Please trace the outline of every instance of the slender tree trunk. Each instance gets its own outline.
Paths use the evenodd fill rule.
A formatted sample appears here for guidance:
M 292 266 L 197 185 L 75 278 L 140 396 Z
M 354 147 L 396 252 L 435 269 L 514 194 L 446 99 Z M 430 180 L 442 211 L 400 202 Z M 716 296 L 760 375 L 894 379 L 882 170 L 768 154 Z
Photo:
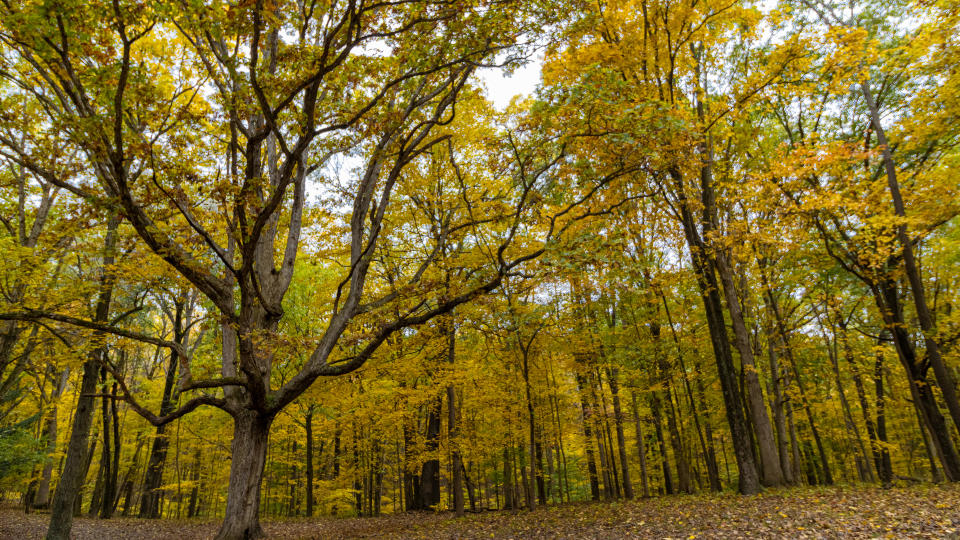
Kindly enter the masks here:
M 641 470 L 641 476 L 642 496 L 646 498 L 650 497 L 648 478 L 645 443 L 641 426 L 641 421 L 638 408 L 636 395 L 635 392 L 631 392 L 632 408 L 634 418 L 636 443 L 638 451 Z
M 706 423 L 706 438 L 701 427 L 700 413 L 695 400 L 684 360 L 684 356 L 668 305 L 665 295 L 660 287 L 655 287 L 657 293 L 661 300 L 674 343 L 686 393 L 694 421 L 694 425 L 704 457 L 711 489 L 718 492 L 722 489 L 712 439 L 712 430 L 708 420 Z M 694 364 L 701 394 L 700 409 L 706 411 L 706 403 L 703 394 L 702 374 L 699 365 L 695 359 Z
M 795 480 L 790 462 L 790 454 L 784 410 L 784 401 L 781 383 L 779 362 L 774 336 L 768 336 L 768 353 L 771 376 L 770 387 L 773 398 L 771 405 L 774 415 L 774 424 L 776 428 L 778 447 L 781 468 L 786 483 L 793 484 Z
M 900 299 L 896 283 L 888 278 L 873 287 L 875 301 L 892 336 L 901 364 L 907 374 L 915 404 L 942 464 L 947 481 L 960 481 L 960 457 L 953 443 L 948 425 L 940 410 L 926 377 L 925 370 L 917 361 L 912 339 L 905 327 Z
M 120 435 L 120 420 L 117 406 L 118 386 L 116 382 L 112 383 L 110 406 L 112 419 L 114 452 L 113 450 L 113 464 L 111 468 L 112 475 L 110 487 L 111 496 L 109 500 L 109 514 L 101 516 L 104 518 L 110 518 L 116 510 L 119 499 L 118 495 L 120 455 L 122 445 Z
M 883 366 L 884 356 L 882 350 L 878 349 L 876 356 L 874 375 L 875 388 L 877 412 L 876 420 L 877 430 L 877 438 L 879 442 L 880 456 L 880 462 L 878 466 L 878 470 L 881 481 L 884 488 L 891 488 L 893 477 L 891 460 L 887 443 L 885 408 L 885 402 L 883 382 Z
M 767 412 L 758 370 L 756 366 L 748 332 L 740 306 L 731 269 L 722 248 L 717 248 L 715 252 L 717 263 L 717 270 L 723 284 L 723 289 L 734 333 L 734 342 L 739 353 L 744 371 L 746 396 L 749 402 L 749 408 L 760 454 L 761 480 L 764 486 L 778 486 L 784 482 L 772 427 Z
M 198 516 L 199 506 L 200 481 L 201 477 L 200 473 L 201 469 L 201 451 L 198 445 L 194 453 L 194 459 L 191 476 L 191 480 L 193 483 L 189 500 L 187 517 L 192 518 Z
M 843 385 L 839 368 L 839 361 L 834 347 L 827 343 L 828 353 L 833 370 L 834 378 L 841 404 L 841 407 L 845 425 L 851 439 L 856 446 L 855 453 L 858 452 L 857 457 L 858 473 L 860 481 L 865 482 L 873 482 L 874 478 L 871 470 L 869 467 L 870 458 L 868 454 L 860 432 L 854 420 L 853 416 Z
M 160 517 L 159 504 L 161 495 L 160 488 L 163 483 L 163 473 L 169 442 L 166 432 L 167 426 L 163 425 L 156 427 L 156 433 L 152 443 L 147 465 L 147 471 L 143 482 L 139 517 L 143 518 L 156 519 Z M 178 361 L 177 355 L 172 351 L 169 356 L 163 392 L 159 411 L 161 416 L 168 414 L 174 410 L 175 404 L 173 397 Z M 180 319 L 178 306 L 178 314 L 174 322 L 174 329 L 178 334 L 175 339 L 179 338 Z
M 665 394 L 667 402 L 667 423 L 677 469 L 678 484 L 677 488 L 680 492 L 687 493 L 693 493 L 692 477 L 689 463 L 687 459 L 680 431 L 673 399 L 673 392 L 671 387 L 667 386 Z
M 956 428 L 960 431 L 960 400 L 955 383 L 942 357 L 939 343 L 936 338 L 937 331 L 933 315 L 927 303 L 922 278 L 913 250 L 913 245 L 905 219 L 901 219 L 897 227 L 897 234 L 902 250 L 903 259 L 907 277 L 913 296 L 916 313 L 924 338 L 927 358 L 935 374 L 944 401 Z M 882 157 L 895 212 L 898 217 L 906 218 L 905 206 L 900 191 L 896 168 L 881 120 L 878 106 L 872 92 L 869 79 L 861 81 L 861 89 L 865 99 Z M 960 477 L 954 476 L 951 481 L 960 481 Z
M 452 453 L 452 469 L 451 489 L 453 492 L 454 510 L 457 517 L 462 517 L 465 511 L 464 506 L 462 462 L 461 456 L 459 451 L 454 449 Z M 455 444 L 455 438 L 458 432 L 455 404 L 455 392 L 452 385 L 447 387 L 447 395 L 449 407 L 448 424 L 451 444 Z
M 619 395 L 618 372 L 617 368 L 608 368 L 607 373 L 608 382 L 610 387 L 612 398 L 618 449 L 622 473 L 622 483 L 624 492 L 624 496 L 628 499 L 634 499 L 634 493 L 629 471 L 629 464 L 626 447 L 623 424 L 623 415 Z
M 857 395 L 861 408 L 872 453 L 874 466 L 882 484 L 887 488 L 891 479 L 887 477 L 882 453 L 886 450 L 878 439 L 878 434 L 874 420 L 871 415 L 869 403 L 859 367 L 854 356 L 845 324 L 841 320 L 840 329 L 840 334 L 845 358 L 850 367 Z M 882 394 L 882 371 L 879 381 L 879 389 Z M 881 360 L 882 366 L 882 353 L 878 353 Z M 889 461 L 889 454 L 887 450 L 887 458 Z M 878 398 L 883 400 L 882 395 Z
M 313 430 L 312 422 L 313 418 L 313 411 L 312 409 L 305 415 L 306 461 L 305 465 L 306 473 L 306 515 L 311 518 L 314 514 L 314 496 L 313 485 L 314 481 Z
M 591 492 L 591 499 L 595 501 L 600 500 L 600 493 L 597 469 L 594 456 L 592 437 L 592 433 L 590 425 L 592 421 L 592 409 L 586 396 L 584 387 L 586 383 L 584 376 L 577 372 L 576 379 L 581 402 L 585 445 L 586 449 L 588 470 L 588 475 Z
M 823 483 L 831 486 L 834 482 L 830 466 L 824 446 L 818 430 L 814 421 L 814 416 L 811 409 L 796 363 L 791 361 L 791 365 L 803 405 L 820 458 L 822 470 Z
M 537 461 L 535 458 L 536 433 L 535 412 L 532 397 L 529 368 L 529 349 L 525 348 L 521 351 L 522 369 L 522 374 L 524 382 L 526 405 L 528 417 L 528 433 L 530 480 L 532 482 L 542 481 L 542 477 L 537 468 Z M 536 499 L 532 496 L 528 498 L 528 510 L 532 510 L 536 508 Z M 531 485 L 528 489 L 530 493 L 534 492 Z
M 675 493 L 672 479 L 666 445 L 662 429 L 661 406 L 660 398 L 657 391 L 653 391 L 650 396 L 650 405 L 655 432 L 661 459 L 664 488 L 666 494 L 671 494 Z
M 114 476 L 112 470 L 112 430 L 109 398 L 104 388 L 101 407 L 103 444 L 101 454 L 101 461 L 100 466 L 103 484 L 99 508 L 91 507 L 90 514 L 94 515 L 99 511 L 101 518 L 108 519 L 112 514 L 112 504 L 115 492 Z M 100 372 L 101 382 L 105 384 L 107 379 L 106 367 L 102 367 Z
M 420 500 L 419 509 L 425 510 L 433 508 L 440 503 L 441 496 L 440 485 L 440 462 L 436 457 L 432 457 L 423 463 L 420 479 Z M 434 455 L 439 445 L 440 423 L 440 409 L 442 405 L 439 397 L 433 404 L 428 405 L 426 441 L 426 451 Z
M 53 460 L 50 456 L 56 452 L 57 434 L 57 422 L 58 408 L 55 402 L 51 408 L 45 427 L 44 431 L 46 439 L 46 454 L 48 457 L 44 463 L 33 504 L 37 508 L 45 508 L 49 506 L 50 502 L 50 484 L 52 476 Z

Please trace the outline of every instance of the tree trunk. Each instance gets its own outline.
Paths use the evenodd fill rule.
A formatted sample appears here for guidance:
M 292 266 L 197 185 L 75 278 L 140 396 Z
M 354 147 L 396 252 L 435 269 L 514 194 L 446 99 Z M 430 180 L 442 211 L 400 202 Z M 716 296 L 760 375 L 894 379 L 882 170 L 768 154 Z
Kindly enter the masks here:
M 655 432 L 661 459 L 663 479 L 663 487 L 666 494 L 674 494 L 674 488 L 668 459 L 667 450 L 662 428 L 661 407 L 661 402 L 657 392 L 655 391 L 650 394 L 650 405 Z
M 87 441 L 92 423 L 95 403 L 92 394 L 96 392 L 97 371 L 106 352 L 102 347 L 94 350 L 84 364 L 78 400 L 66 456 L 66 462 L 56 489 L 51 507 L 51 515 L 46 540 L 68 540 L 70 533 L 74 509 L 84 479 L 89 458 L 86 454 Z M 118 217 L 112 215 L 108 221 L 103 253 L 102 272 L 94 319 L 97 322 L 107 322 L 109 318 L 113 287 L 115 279 L 110 268 L 115 261 L 116 231 L 120 221 Z
M 223 523 L 217 535 L 217 540 L 247 540 L 264 537 L 264 533 L 260 524 L 258 515 L 262 478 L 267 454 L 269 431 L 273 418 L 261 415 L 256 412 L 244 409 L 234 415 L 234 434 L 231 446 L 231 466 L 227 500 Z
M 896 215 L 902 219 L 897 227 L 897 236 L 901 245 L 904 264 L 908 281 L 913 295 L 915 308 L 924 339 L 927 358 L 935 374 L 944 401 L 956 428 L 960 430 L 960 400 L 955 383 L 942 357 L 939 343 L 936 339 L 937 330 L 933 316 L 926 300 L 922 278 L 914 255 L 912 242 L 907 228 L 905 207 L 900 191 L 896 168 L 885 132 L 881 122 L 879 109 L 870 86 L 869 80 L 863 80 L 861 87 L 880 149 Z M 951 481 L 960 481 L 960 477 L 954 476 Z
M 504 509 L 517 510 L 516 503 L 514 499 L 512 476 L 512 462 L 510 449 L 508 447 L 504 447 L 503 452 L 503 459 Z
M 57 435 L 57 422 L 58 408 L 55 402 L 50 411 L 50 415 L 47 420 L 45 428 L 46 446 L 46 454 L 47 458 L 44 464 L 42 471 L 41 476 L 33 502 L 33 506 L 37 508 L 45 508 L 49 506 L 50 502 L 50 484 L 52 476 L 53 460 L 50 456 L 55 453 L 56 449 Z
M 694 425 L 705 460 L 711 490 L 718 491 L 722 490 L 712 439 L 712 429 L 708 420 L 705 424 L 706 436 L 701 428 L 700 412 L 695 401 L 689 377 L 685 365 L 683 351 L 676 331 L 665 295 L 660 287 L 655 288 L 661 300 L 674 343 L 686 393 L 694 421 Z M 694 366 L 700 393 L 700 410 L 707 411 L 703 388 L 702 375 L 698 362 L 694 359 Z M 645 273 L 649 283 L 649 278 Z
M 306 473 L 306 515 L 311 518 L 314 513 L 314 493 L 313 489 L 314 475 L 313 438 L 312 419 L 313 421 L 313 411 L 311 410 L 306 415 L 305 420 L 306 454 L 306 461 L 305 465 Z
M 835 349 L 830 343 L 826 343 L 837 389 L 845 425 L 851 439 L 856 446 L 854 453 L 859 452 L 856 459 L 859 478 L 861 482 L 874 482 L 872 471 L 869 466 L 870 458 L 868 454 L 860 432 L 853 418 L 853 415 L 843 387 L 839 366 L 838 354 Z
M 440 486 L 440 462 L 436 457 L 432 457 L 423 463 L 420 479 L 420 500 L 418 509 L 425 510 L 435 508 L 440 502 L 441 497 Z M 440 423 L 440 409 L 442 405 L 439 398 L 433 404 L 428 406 L 426 442 L 426 451 L 434 455 L 439 445 Z
M 143 518 L 156 519 L 160 517 L 159 504 L 161 496 L 160 487 L 162 486 L 163 472 L 169 441 L 165 433 L 167 425 L 161 425 L 156 428 L 156 433 L 153 439 L 147 465 L 147 470 L 142 487 L 139 517 Z M 173 411 L 175 406 L 173 397 L 178 361 L 177 355 L 171 351 L 168 362 L 163 391 L 159 411 L 160 416 L 166 415 Z M 178 315 L 174 323 L 175 332 L 179 333 L 180 316 L 178 307 Z M 174 338 L 179 341 L 179 335 Z
M 747 398 L 749 402 L 749 410 L 753 423 L 760 455 L 761 480 L 764 486 L 780 486 L 784 481 L 772 427 L 767 412 L 759 376 L 750 342 L 749 335 L 740 306 L 733 278 L 732 270 L 729 266 L 722 248 L 717 248 L 715 252 L 718 273 L 722 281 L 724 294 L 734 333 L 734 341 L 743 365 Z
M 87 441 L 92 423 L 95 406 L 94 394 L 96 390 L 99 362 L 92 358 L 84 363 L 80 389 L 64 466 L 56 488 L 51 506 L 51 517 L 46 540 L 69 540 L 74 511 L 75 502 L 79 495 L 86 471 L 87 451 Z M 92 354 L 94 358 L 103 352 L 99 349 Z
M 892 487 L 893 474 L 891 460 L 887 443 L 886 423 L 885 412 L 885 402 L 883 382 L 883 364 L 884 356 L 882 351 L 878 349 L 876 356 L 874 376 L 877 412 L 876 422 L 880 453 L 880 461 L 878 465 L 878 470 L 881 481 L 884 488 L 888 488 Z
M 104 388 L 101 402 L 103 443 L 100 466 L 103 484 L 99 508 L 95 509 L 91 506 L 91 515 L 95 515 L 98 510 L 102 519 L 111 518 L 116 488 L 113 470 L 112 451 L 114 450 L 112 440 L 113 431 L 112 420 L 110 413 L 110 401 Z M 101 382 L 105 384 L 107 379 L 107 373 L 106 368 L 101 368 Z
M 642 497 L 646 498 L 650 497 L 648 481 L 648 475 L 646 457 L 646 452 L 644 438 L 642 433 L 641 424 L 637 403 L 636 394 L 631 391 L 632 409 L 635 424 L 636 440 L 638 451 L 641 470 Z
M 796 363 L 791 361 L 791 365 L 803 405 L 820 458 L 823 483 L 827 485 L 833 485 L 833 480 L 832 473 L 824 446 L 818 430 L 814 421 L 814 417 L 808 400 L 805 391 Z
M 592 421 L 592 409 L 586 396 L 584 387 L 586 383 L 585 379 L 582 374 L 576 372 L 576 380 L 581 401 L 584 436 L 587 457 L 588 475 L 591 492 L 591 499 L 595 501 L 600 500 L 600 494 L 598 477 L 593 448 L 592 433 L 590 425 Z
M 535 458 L 536 432 L 536 421 L 531 389 L 529 367 L 529 348 L 522 349 L 522 374 L 524 382 L 527 412 L 528 414 L 528 432 L 530 483 L 538 482 L 538 478 L 542 483 L 542 477 L 540 473 L 537 469 L 537 461 Z M 528 499 L 528 510 L 532 510 L 536 508 L 536 499 L 531 495 Z M 533 493 L 532 486 L 529 486 L 527 491 Z
M 773 398 L 771 405 L 774 415 L 774 423 L 776 430 L 780 463 L 785 482 L 792 485 L 795 481 L 790 461 L 790 454 L 784 409 L 784 399 L 781 387 L 781 379 L 779 361 L 774 338 L 771 334 L 767 341 L 769 364 L 771 376 L 770 387 Z
M 626 447 L 623 424 L 623 413 L 621 407 L 619 395 L 618 372 L 616 368 L 608 369 L 607 374 L 608 382 L 610 387 L 612 398 L 619 455 L 622 473 L 622 483 L 624 492 L 624 496 L 628 499 L 633 499 L 634 493 L 632 484 L 629 473 L 629 465 Z
M 948 426 L 936 402 L 935 397 L 926 378 L 925 370 L 918 363 L 911 336 L 906 329 L 896 283 L 892 279 L 887 278 L 872 288 L 877 306 L 892 336 L 899 359 L 907 374 L 915 404 L 943 466 L 945 477 L 950 481 L 960 481 L 960 458 L 951 438 Z
M 452 469 L 451 474 L 451 489 L 453 493 L 453 504 L 455 515 L 460 518 L 464 515 L 463 472 L 462 458 L 458 446 L 458 433 L 459 429 L 456 402 L 456 391 L 452 384 L 447 386 L 448 416 L 448 435 L 449 443 L 452 449 L 451 454 Z M 447 360 L 451 365 L 455 363 L 456 351 L 456 330 L 452 321 L 448 321 L 447 335 L 448 339 L 447 348 Z M 528 388 L 528 401 L 529 399 L 529 386 Z M 471 496 L 471 506 L 473 504 Z

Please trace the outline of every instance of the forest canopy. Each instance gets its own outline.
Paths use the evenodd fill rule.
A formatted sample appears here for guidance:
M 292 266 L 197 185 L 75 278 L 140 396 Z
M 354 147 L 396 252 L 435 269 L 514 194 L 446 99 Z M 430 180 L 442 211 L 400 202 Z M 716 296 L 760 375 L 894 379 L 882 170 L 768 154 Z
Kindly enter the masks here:
M 0 4 L 0 493 L 50 517 L 47 539 L 69 538 L 74 516 L 222 519 L 218 539 L 260 538 L 262 516 L 371 516 L 412 511 L 528 510 L 561 503 L 728 490 L 747 495 L 782 486 L 960 482 L 960 319 L 953 308 L 960 294 L 960 5 L 953 1 L 541 0 L 244 0 L 240 1 L 6 0 Z M 498 108 L 481 76 L 527 65 L 541 70 L 536 90 Z

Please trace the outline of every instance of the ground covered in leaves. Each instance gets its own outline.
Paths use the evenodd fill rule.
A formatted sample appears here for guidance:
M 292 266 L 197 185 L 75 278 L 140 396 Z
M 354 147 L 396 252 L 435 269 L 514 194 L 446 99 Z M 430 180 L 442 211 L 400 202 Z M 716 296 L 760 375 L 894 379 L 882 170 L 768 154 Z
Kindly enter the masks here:
M 771 490 L 757 497 L 743 497 L 731 494 L 662 497 L 631 502 L 570 504 L 517 513 L 489 512 L 455 519 L 449 514 L 403 514 L 372 518 L 330 518 L 265 520 L 264 528 L 270 538 L 292 539 L 375 538 L 516 538 L 600 538 L 605 539 L 642 538 L 960 538 L 960 486 L 923 486 L 888 490 L 861 487 L 851 488 Z M 103 540 L 134 538 L 138 540 L 209 538 L 215 533 L 220 522 L 207 520 L 174 521 L 121 518 L 106 520 L 79 518 L 74 523 L 74 538 Z M 42 538 L 49 516 L 6 508 L 0 510 L 0 539 L 23 539 Z

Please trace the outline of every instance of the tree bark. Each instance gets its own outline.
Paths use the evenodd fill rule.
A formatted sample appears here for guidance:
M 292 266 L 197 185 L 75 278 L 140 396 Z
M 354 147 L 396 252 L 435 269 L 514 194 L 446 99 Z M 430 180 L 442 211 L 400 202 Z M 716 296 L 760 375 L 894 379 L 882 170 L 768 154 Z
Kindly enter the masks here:
M 666 444 L 662 428 L 661 402 L 658 393 L 655 391 L 650 394 L 650 407 L 657 441 L 661 459 L 661 464 L 663 479 L 663 487 L 666 494 L 672 494 L 675 492 L 669 463 Z
M 85 464 L 87 459 L 87 442 L 95 408 L 94 394 L 96 390 L 99 362 L 92 358 L 83 364 L 81 384 L 69 442 L 64 467 L 55 491 L 51 507 L 51 517 L 46 540 L 69 540 L 74 512 L 75 503 L 80 493 L 86 470 Z M 102 354 L 99 348 L 92 356 Z
M 424 510 L 431 509 L 438 505 L 441 499 L 440 484 L 440 466 L 439 459 L 433 457 L 423 463 L 420 478 L 420 495 L 419 509 Z M 435 453 L 439 445 L 440 423 L 440 413 L 441 403 L 439 397 L 434 403 L 428 406 L 426 441 L 426 452 Z
M 95 404 L 93 395 L 96 390 L 98 369 L 106 352 L 103 347 L 97 347 L 83 365 L 83 371 L 77 404 L 67 451 L 66 461 L 52 501 L 50 522 L 46 536 L 47 540 L 69 540 L 74 509 L 86 472 L 87 457 L 86 452 L 90 428 L 92 424 Z M 109 321 L 113 287 L 115 278 L 109 267 L 114 263 L 117 238 L 116 232 L 120 221 L 118 217 L 112 215 L 108 221 L 103 253 L 102 272 L 94 319 L 97 323 Z
M 946 420 L 940 411 L 927 379 L 924 367 L 918 363 L 912 339 L 905 326 L 900 298 L 896 283 L 890 278 L 885 278 L 873 288 L 875 301 L 892 336 L 899 359 L 908 377 L 915 405 L 925 426 L 941 462 L 947 480 L 954 482 L 960 481 L 960 457 L 953 443 Z
M 820 458 L 823 483 L 831 486 L 834 482 L 826 451 L 815 423 L 814 418 L 796 363 L 791 360 L 791 365 L 803 405 Z
M 618 448 L 622 474 L 622 481 L 624 496 L 628 499 L 634 499 L 634 493 L 629 471 L 629 464 L 626 447 L 623 424 L 623 414 L 620 402 L 619 394 L 618 373 L 618 368 L 607 368 L 607 375 L 612 397 Z
M 311 518 L 314 513 L 314 497 L 313 484 L 314 480 L 313 431 L 312 425 L 313 413 L 312 409 L 305 415 L 306 461 L 305 465 L 306 473 L 306 515 Z
M 877 412 L 876 418 L 877 434 L 880 456 L 878 467 L 879 475 L 884 488 L 888 488 L 892 487 L 893 474 L 891 460 L 887 443 L 884 388 L 883 383 L 883 366 L 884 356 L 882 351 L 878 350 L 876 356 L 874 376 Z
M 895 212 L 902 220 L 897 227 L 897 235 L 901 246 L 904 265 L 912 293 L 917 316 L 924 339 L 926 355 L 935 375 L 945 403 L 956 428 L 960 431 L 960 400 L 955 383 L 942 357 L 934 317 L 927 303 L 922 278 L 913 250 L 913 244 L 905 221 L 906 215 L 905 208 L 900 189 L 896 168 L 885 132 L 880 119 L 879 109 L 871 89 L 869 78 L 861 83 L 861 89 L 865 99 L 882 157 Z M 960 481 L 959 477 L 954 477 L 952 481 Z
M 229 487 L 223 523 L 216 537 L 217 540 L 251 540 L 265 536 L 259 520 L 260 493 L 268 446 L 269 431 L 273 418 L 245 409 L 234 414 L 234 435 L 231 447 L 231 462 Z
M 641 476 L 642 496 L 646 498 L 650 497 L 648 478 L 645 443 L 642 431 L 636 396 L 635 392 L 631 392 L 632 408 L 634 418 L 636 443 L 638 451 L 641 470 Z
M 761 480 L 764 486 L 780 486 L 784 481 L 772 427 L 767 412 L 759 376 L 750 342 L 749 335 L 740 306 L 731 269 L 722 248 L 716 247 L 714 251 L 717 264 L 717 270 L 723 284 L 723 290 L 734 333 L 734 341 L 743 365 L 747 399 L 760 454 Z
M 582 421 L 587 458 L 588 472 L 588 476 L 591 492 L 591 499 L 595 501 L 600 500 L 600 492 L 597 467 L 595 462 L 592 435 L 592 431 L 590 425 L 592 421 L 592 409 L 586 396 L 586 392 L 584 388 L 586 382 L 584 377 L 581 373 L 576 373 L 576 380 L 582 408 Z

